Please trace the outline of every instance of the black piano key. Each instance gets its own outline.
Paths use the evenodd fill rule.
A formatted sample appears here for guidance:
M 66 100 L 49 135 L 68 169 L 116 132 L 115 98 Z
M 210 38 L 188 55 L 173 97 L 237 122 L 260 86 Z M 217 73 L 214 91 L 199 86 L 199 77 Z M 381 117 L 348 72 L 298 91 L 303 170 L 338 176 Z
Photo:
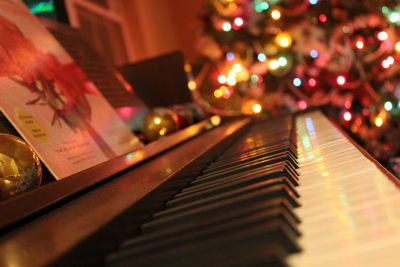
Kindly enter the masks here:
M 266 159 L 252 163 L 244 164 L 239 164 L 236 166 L 228 168 L 226 168 L 210 173 L 200 175 L 196 180 L 210 179 L 214 179 L 228 176 L 229 175 L 241 173 L 255 169 L 259 168 L 260 167 L 267 166 L 276 163 L 285 163 L 295 169 L 297 164 L 297 163 L 292 160 L 288 155 L 287 153 L 283 154 L 277 155 L 276 156 Z
M 231 174 L 225 176 L 209 177 L 199 177 L 195 179 L 191 182 L 191 186 L 186 188 L 182 190 L 182 192 L 191 191 L 199 186 L 203 186 L 207 184 L 212 185 L 210 184 L 215 183 L 229 181 L 235 179 L 239 179 L 243 177 L 249 177 L 255 175 L 264 175 L 267 177 L 271 177 L 282 174 L 288 178 L 294 185 L 298 185 L 298 173 L 292 168 L 287 164 L 283 162 L 272 164 L 267 166 L 263 166 L 252 170 L 244 171 L 239 173 Z
M 270 221 L 278 219 L 287 227 L 291 230 L 293 237 L 298 237 L 299 234 L 296 228 L 298 226 L 293 224 L 284 209 L 275 208 L 249 215 L 244 217 L 221 221 L 217 224 L 198 224 L 198 227 L 193 227 L 190 231 L 182 232 L 178 232 L 173 235 L 167 235 L 157 239 L 143 239 L 135 246 L 133 242 L 125 244 L 120 250 L 129 250 L 131 254 L 139 255 L 145 253 L 156 252 L 160 250 L 181 245 L 180 244 L 197 242 L 202 239 L 208 238 L 209 236 L 226 235 L 245 228 L 250 228 L 262 224 L 268 224 Z M 295 251 L 287 249 L 291 252 Z M 291 249 L 296 249 L 292 247 Z
M 252 179 L 246 178 L 240 179 L 223 184 L 218 186 L 214 186 L 210 188 L 182 196 L 183 195 L 178 195 L 173 199 L 167 202 L 167 207 L 173 207 L 209 197 L 210 197 L 248 186 L 254 184 L 261 182 L 270 180 L 279 183 L 283 183 L 289 187 L 291 187 L 292 191 L 298 196 L 299 196 L 297 192 L 293 187 L 291 183 L 288 178 L 284 177 L 265 179 L 265 175 L 264 177 L 256 177 Z
M 287 142 L 284 142 L 284 143 L 266 147 L 262 147 L 250 152 L 245 152 L 238 155 L 234 155 L 230 157 L 225 157 L 227 158 L 217 160 L 211 163 L 207 169 L 211 168 L 215 165 L 221 165 L 225 163 L 229 163 L 238 161 L 254 159 L 265 156 L 265 155 L 269 155 L 273 153 L 277 153 L 287 151 L 295 158 L 297 159 L 297 156 L 296 149 Z
M 130 250 L 128 249 L 115 253 L 108 258 L 108 265 L 113 266 L 169 266 L 172 264 L 176 266 L 202 266 L 210 264 L 213 265 L 218 262 L 224 262 L 225 259 L 242 255 L 246 255 L 250 252 L 260 250 L 273 244 L 282 248 L 287 253 L 291 253 L 301 251 L 296 241 L 296 235 L 285 223 L 282 219 L 278 218 L 246 226 L 240 225 L 234 226 L 228 230 L 222 228 L 223 226 L 208 229 L 208 232 L 201 235 L 194 234 L 188 237 L 187 241 L 173 246 L 168 246 L 164 249 L 159 251 L 152 251 L 140 255 L 136 254 L 134 249 Z
M 251 156 L 239 158 L 234 159 L 226 160 L 222 162 L 215 162 L 206 168 L 203 172 L 204 174 L 211 173 L 220 169 L 233 167 L 245 164 L 250 164 L 271 158 L 276 156 L 281 155 L 287 154 L 296 165 L 294 166 L 298 166 L 298 162 L 297 159 L 287 148 L 283 147 L 283 148 L 276 149 L 250 157 Z
M 159 240 L 166 237 L 171 237 L 179 235 L 179 234 L 207 227 L 223 222 L 229 221 L 236 218 L 245 217 L 258 213 L 279 208 L 285 214 L 287 221 L 298 235 L 300 234 L 297 229 L 297 224 L 300 223 L 300 219 L 292 212 L 293 207 L 284 198 L 277 199 L 255 203 L 244 203 L 237 202 L 241 208 L 225 205 L 225 209 L 224 207 L 211 208 L 205 211 L 202 208 L 195 211 L 186 212 L 186 214 L 180 214 L 174 218 L 169 218 L 169 226 L 162 225 L 158 230 L 127 241 L 122 244 L 122 246 L 139 246 L 143 244 Z M 217 212 L 222 210 L 224 212 Z
M 262 197 L 265 201 L 279 197 L 283 197 L 289 201 L 293 206 L 298 207 L 299 205 L 296 194 L 292 190 L 292 189 L 284 184 L 277 185 L 273 183 L 264 182 L 259 184 L 255 185 L 248 186 L 244 188 L 216 196 L 211 197 L 168 209 L 154 214 L 153 218 L 161 220 L 154 220 L 150 222 L 143 224 L 142 229 L 144 231 L 155 227 L 155 225 L 162 223 L 161 218 L 164 217 L 163 219 L 167 222 L 169 216 L 177 215 L 182 212 L 189 211 L 196 208 L 203 207 L 217 203 L 223 202 L 225 200 L 230 200 L 234 201 L 238 197 L 242 196 L 246 198 L 252 199 L 256 199 Z

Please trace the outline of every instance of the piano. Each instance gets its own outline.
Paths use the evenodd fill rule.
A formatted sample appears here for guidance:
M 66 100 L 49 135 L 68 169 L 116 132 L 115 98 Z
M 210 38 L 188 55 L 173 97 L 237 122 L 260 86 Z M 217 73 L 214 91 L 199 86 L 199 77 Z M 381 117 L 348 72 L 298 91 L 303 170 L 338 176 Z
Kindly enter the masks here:
M 36 190 L 0 204 L 0 266 L 9 266 L 217 266 L 351 266 L 397 266 L 400 261 L 400 208 L 399 180 L 380 165 L 319 110 L 310 111 L 258 121 L 247 118 L 233 119 L 217 127 L 211 127 L 207 121 L 197 124 L 131 153 L 69 178 L 43 186 Z

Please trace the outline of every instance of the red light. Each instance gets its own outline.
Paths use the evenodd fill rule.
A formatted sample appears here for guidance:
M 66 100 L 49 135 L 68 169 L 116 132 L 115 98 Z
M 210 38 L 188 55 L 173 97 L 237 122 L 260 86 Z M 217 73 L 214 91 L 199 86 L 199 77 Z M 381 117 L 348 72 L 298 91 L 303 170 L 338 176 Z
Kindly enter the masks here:
M 340 74 L 337 78 L 337 80 L 336 80 L 338 85 L 342 85 L 341 86 L 345 84 L 346 83 L 346 79 L 345 76 L 341 75 Z
M 316 79 L 312 78 L 311 77 L 308 81 L 308 85 L 311 87 L 315 87 L 317 83 Z
M 299 101 L 298 102 L 298 107 L 303 110 L 307 108 L 307 103 L 305 101 L 301 100 Z
M 327 16 L 324 14 L 320 14 L 319 17 L 319 21 L 323 23 L 327 22 Z
M 350 121 L 352 118 L 352 114 L 348 111 L 346 111 L 343 115 L 344 120 L 346 121 Z

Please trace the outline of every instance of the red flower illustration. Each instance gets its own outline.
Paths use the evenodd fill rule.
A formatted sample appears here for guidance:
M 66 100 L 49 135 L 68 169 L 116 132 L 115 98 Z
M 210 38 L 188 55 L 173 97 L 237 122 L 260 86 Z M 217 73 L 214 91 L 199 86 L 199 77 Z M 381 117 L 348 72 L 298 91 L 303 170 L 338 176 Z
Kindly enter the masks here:
M 28 89 L 38 97 L 25 104 L 31 105 L 36 104 L 49 106 L 54 112 L 52 124 L 63 121 L 74 131 L 83 130 L 89 133 L 107 157 L 111 158 L 115 156 L 113 151 L 90 124 L 91 115 L 91 108 L 85 94 L 97 94 L 94 86 L 75 63 L 62 64 L 53 54 L 44 52 L 36 47 L 32 41 L 24 36 L 15 24 L 4 17 L 0 15 L 0 51 L 0 78 L 5 77 L 9 78 Z

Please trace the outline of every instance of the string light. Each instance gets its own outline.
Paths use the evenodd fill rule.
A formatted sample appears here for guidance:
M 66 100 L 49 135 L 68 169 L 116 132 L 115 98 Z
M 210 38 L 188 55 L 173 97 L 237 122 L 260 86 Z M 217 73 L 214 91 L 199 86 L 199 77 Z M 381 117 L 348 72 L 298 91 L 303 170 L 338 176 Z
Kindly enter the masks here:
M 228 85 L 232 86 L 236 85 L 237 82 L 235 77 L 231 76 L 229 77 L 228 77 L 227 81 Z
M 214 91 L 214 97 L 217 98 L 221 98 L 223 96 L 223 92 L 219 89 L 218 89 Z
M 320 14 L 318 18 L 320 22 L 324 23 L 327 22 L 327 16 L 324 14 Z
M 266 55 L 263 53 L 259 53 L 257 57 L 258 61 L 263 62 L 267 59 Z
M 346 79 L 345 76 L 341 75 L 339 75 L 336 80 L 337 84 L 342 86 L 343 85 L 346 83 Z
M 227 77 L 224 75 L 219 75 L 218 78 L 218 82 L 221 84 L 225 84 L 227 81 Z
M 400 52 L 400 41 L 395 44 L 395 48 L 397 52 Z
M 379 115 L 375 120 L 375 124 L 377 127 L 381 127 L 382 126 L 384 121 L 383 120 Z
M 391 23 L 396 23 L 400 22 L 400 14 L 396 12 L 392 12 L 389 16 L 388 18 Z
M 345 111 L 347 112 L 344 112 L 343 117 L 344 120 L 346 121 L 350 121 L 352 119 L 352 115 L 349 111 Z
M 253 75 L 252 74 L 250 78 L 252 83 L 254 83 L 258 82 L 258 75 L 254 74 Z
M 284 48 L 290 47 L 292 43 L 292 39 L 290 35 L 286 33 L 281 33 L 277 35 L 276 40 L 277 44 Z
M 310 56 L 315 59 L 316 58 L 320 55 L 319 54 L 317 50 L 313 49 L 312 51 L 311 49 Z
M 307 108 L 307 103 L 305 101 L 301 100 L 299 102 L 298 100 L 298 104 L 297 102 L 299 108 L 303 110 Z
M 269 68 L 272 70 L 275 70 L 279 68 L 280 66 L 279 62 L 278 60 L 272 59 L 271 61 L 270 59 L 268 66 L 269 64 Z
M 233 53 L 229 52 L 226 54 L 226 59 L 230 61 L 234 60 L 235 57 Z
M 260 13 L 268 9 L 269 7 L 269 6 L 268 2 L 262 1 L 256 1 L 254 2 L 255 8 L 255 10 Z
M 316 79 L 312 78 L 311 77 L 308 81 L 308 85 L 311 87 L 315 87 L 317 83 Z
M 272 11 L 271 14 L 272 19 L 277 20 L 279 20 L 281 17 L 281 12 L 278 10 L 276 9 Z
M 252 107 L 253 112 L 257 114 L 261 112 L 262 110 L 262 106 L 259 104 L 254 104 Z
M 286 67 L 288 62 L 286 58 L 282 56 L 278 58 L 279 65 L 282 67 Z
M 188 83 L 188 88 L 191 90 L 195 90 L 197 86 L 196 82 L 194 80 L 190 80 Z
M 390 111 L 393 109 L 393 105 L 392 102 L 388 101 L 387 100 L 384 104 L 384 106 L 385 110 Z
M 293 79 L 293 85 L 297 87 L 301 86 L 302 82 L 300 78 L 297 77 Z
M 377 36 L 380 41 L 384 41 L 388 39 L 388 33 L 384 31 L 380 31 L 382 32 L 379 32 Z
M 234 23 L 237 27 L 241 27 L 244 23 L 243 19 L 240 17 L 238 17 L 234 19 Z
M 356 47 L 361 50 L 362 49 L 364 48 L 364 42 L 360 40 L 359 39 L 356 43 Z
M 227 32 L 231 30 L 232 28 L 231 24 L 228 22 L 226 22 L 222 24 L 222 27 L 223 31 Z
M 232 66 L 232 70 L 237 73 L 241 71 L 242 70 L 242 66 L 238 63 L 237 63 Z

